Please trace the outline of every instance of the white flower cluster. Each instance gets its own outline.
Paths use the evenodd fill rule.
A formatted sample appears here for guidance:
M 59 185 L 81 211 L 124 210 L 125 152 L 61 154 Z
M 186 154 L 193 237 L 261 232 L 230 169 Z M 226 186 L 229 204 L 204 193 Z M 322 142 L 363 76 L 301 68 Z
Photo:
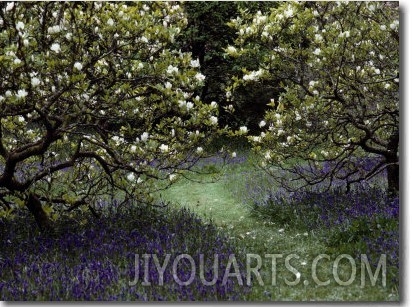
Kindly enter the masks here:
M 393 30 L 394 30 L 398 29 L 399 25 L 399 20 L 395 20 L 390 24 L 390 28 Z
M 260 77 L 263 73 L 263 71 L 262 69 L 258 69 L 260 70 L 250 72 L 250 73 L 243 76 L 243 80 L 248 81 L 258 81 Z
M 232 46 L 228 46 L 226 50 L 226 51 L 229 55 L 233 55 L 237 53 L 237 49 L 236 48 Z
M 82 63 L 78 62 L 77 61 L 74 65 L 74 68 L 78 70 L 79 71 L 81 71 L 83 67 Z
M 142 134 L 140 139 L 141 139 L 142 142 L 146 142 L 149 138 L 149 133 L 147 132 L 143 132 L 143 134 Z
M 254 23 L 258 25 L 259 25 L 266 22 L 267 18 L 267 16 L 266 15 L 262 15 L 261 11 L 258 11 L 256 16 L 254 17 L 253 22 Z
M 187 111 L 191 110 L 194 106 L 194 103 L 192 102 L 187 102 L 183 100 L 179 100 L 178 103 L 179 107 L 184 108 L 188 109 L 187 110 Z
M 24 28 L 25 26 L 23 22 L 19 21 L 18 23 L 17 21 L 16 28 L 19 32 L 20 30 L 24 30 Z
M 166 71 L 168 75 L 169 74 L 178 74 L 178 68 L 172 65 L 169 65 Z
M 197 60 L 191 60 L 190 62 L 190 66 L 194 68 L 196 68 L 200 67 L 200 64 L 199 59 L 195 59 Z
M 166 152 L 170 151 L 169 150 L 169 146 L 164 144 L 161 144 L 159 147 L 160 151 L 165 153 Z
M 198 82 L 203 82 L 205 80 L 205 76 L 201 73 L 197 73 L 195 76 L 195 78 L 196 78 Z
M 348 38 L 350 37 L 350 31 L 343 31 L 345 32 L 341 32 L 339 35 L 339 37 Z
M 239 129 L 240 133 L 243 134 L 247 133 L 248 132 L 248 128 L 245 126 L 241 126 Z
M 53 43 L 50 48 L 50 50 L 55 51 L 53 52 L 59 53 L 61 50 L 60 44 L 56 43 Z
M 39 86 L 41 82 L 39 78 L 35 77 L 32 77 L 31 81 L 31 85 L 34 87 L 38 86 L 38 84 Z
M 19 99 L 24 99 L 28 94 L 28 92 L 24 89 L 19 89 L 17 92 L 16 97 Z
M 54 25 L 56 26 L 49 27 L 47 30 L 48 34 L 55 34 L 60 32 L 61 31 L 61 27 L 58 25 Z

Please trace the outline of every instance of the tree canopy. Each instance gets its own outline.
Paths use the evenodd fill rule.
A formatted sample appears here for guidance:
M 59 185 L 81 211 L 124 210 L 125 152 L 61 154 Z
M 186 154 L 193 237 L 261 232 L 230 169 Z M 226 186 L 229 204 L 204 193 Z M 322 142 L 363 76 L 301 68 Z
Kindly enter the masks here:
M 109 195 L 126 199 L 145 194 L 153 179 L 161 179 L 168 184 L 181 170 L 190 168 L 203 151 L 207 137 L 217 130 L 217 104 L 205 104 L 193 94 L 203 83 L 205 76 L 199 71 L 200 61 L 174 47 L 176 38 L 188 21 L 180 5 L 170 2 L 138 2 L 134 3 L 88 2 L 10 2 L 1 4 L 0 13 L 0 120 L 0 204 L 8 209 L 13 204 L 26 205 L 32 209 L 41 201 L 77 206 L 81 204 L 93 205 Z
M 257 84 L 270 82 L 279 88 L 279 93 L 267 101 L 269 109 L 259 123 L 261 133 L 249 137 L 263 160 L 262 166 L 286 188 L 297 189 L 322 183 L 325 188 L 329 188 L 334 184 L 345 184 L 348 189 L 355 183 L 364 182 L 383 172 L 387 173 L 389 191 L 396 193 L 399 189 L 399 17 L 397 2 L 283 2 L 266 14 L 259 11 L 252 14 L 245 9 L 231 24 L 238 34 L 235 44 L 227 47 L 227 54 L 246 63 L 257 63 L 253 67 L 244 65 L 241 76 L 234 78 L 228 90 L 230 97 L 235 97 L 236 92 L 243 87 L 253 90 Z

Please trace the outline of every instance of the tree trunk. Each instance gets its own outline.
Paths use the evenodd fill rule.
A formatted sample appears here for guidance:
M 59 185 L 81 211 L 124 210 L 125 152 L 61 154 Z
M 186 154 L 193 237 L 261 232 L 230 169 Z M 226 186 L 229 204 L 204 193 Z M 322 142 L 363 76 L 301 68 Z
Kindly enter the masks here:
M 52 230 L 51 222 L 46 213 L 43 209 L 42 206 L 41 202 L 37 196 L 31 193 L 30 193 L 26 203 L 26 207 L 27 207 L 34 217 L 37 224 L 42 232 L 47 232 L 51 230 Z
M 386 158 L 387 165 L 387 175 L 388 191 L 388 195 L 395 196 L 399 195 L 399 160 L 398 156 L 399 144 L 399 130 L 396 130 L 391 136 L 388 143 L 388 150 L 389 154 Z
M 388 190 L 388 194 L 394 196 L 398 195 L 399 193 L 399 164 L 392 164 L 387 167 L 387 172 Z

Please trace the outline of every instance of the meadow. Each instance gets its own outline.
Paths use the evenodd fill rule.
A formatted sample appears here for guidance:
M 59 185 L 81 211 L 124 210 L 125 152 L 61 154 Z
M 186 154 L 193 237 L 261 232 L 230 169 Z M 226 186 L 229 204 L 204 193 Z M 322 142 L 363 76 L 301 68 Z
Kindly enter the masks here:
M 253 156 L 246 150 L 239 150 L 236 157 L 228 158 L 223 168 L 216 167 L 217 158 L 213 157 L 199 165 L 196 172 L 188 178 L 183 178 L 170 188 L 155 195 L 155 206 L 142 205 L 121 207 L 116 204 L 102 204 L 100 218 L 82 214 L 61 219 L 54 233 L 47 235 L 31 230 L 36 227 L 32 218 L 23 212 L 11 218 L 1 220 L 0 293 L 2 300 L 27 300 L 180 301 L 184 300 L 195 301 L 393 301 L 399 300 L 399 200 L 386 197 L 380 180 L 346 194 L 338 190 L 319 194 L 315 190 L 290 194 L 275 185 L 272 179 L 253 165 Z

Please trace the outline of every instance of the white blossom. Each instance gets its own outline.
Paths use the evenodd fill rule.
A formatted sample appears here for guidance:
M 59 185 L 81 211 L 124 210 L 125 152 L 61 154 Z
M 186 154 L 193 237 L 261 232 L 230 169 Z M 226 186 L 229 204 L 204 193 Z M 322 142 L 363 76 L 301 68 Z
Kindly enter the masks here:
M 149 139 L 149 133 L 147 132 L 143 132 L 143 134 L 141 136 L 141 141 L 145 142 L 146 141 Z
M 197 151 L 196 149 L 197 153 L 202 153 L 203 152 L 203 148 L 201 147 L 197 147 Z
M 190 102 L 187 102 L 186 107 L 188 111 L 194 107 L 194 103 Z
M 200 64 L 199 59 L 195 59 L 197 60 L 191 60 L 190 62 L 190 66 L 194 68 L 200 67 Z
M 317 82 L 312 80 L 312 81 L 309 82 L 309 85 L 310 87 L 314 87 L 315 86 Z
M 14 59 L 13 63 L 16 65 L 18 65 L 22 62 L 19 58 L 15 58 L 17 59 Z
M 259 122 L 259 127 L 262 128 L 266 125 L 266 122 L 263 120 Z
M 14 7 L 14 2 L 8 2 L 6 6 L 5 11 L 9 11 L 13 9 Z
M 237 50 L 236 48 L 232 46 L 228 46 L 227 51 L 229 54 L 234 54 L 238 51 Z
M 169 65 L 166 71 L 168 74 L 178 73 L 178 68 L 174 66 L 170 65 Z
M 287 10 L 285 11 L 284 12 L 285 17 L 288 18 L 292 17 L 294 12 L 292 8 L 289 6 Z
M 160 151 L 165 152 L 169 151 L 169 146 L 164 144 L 161 144 L 159 147 Z
M 58 25 L 54 25 L 56 26 L 49 27 L 47 31 L 48 31 L 48 34 L 52 34 L 59 33 L 61 31 L 61 27 Z
M 165 86 L 166 89 L 171 89 L 172 88 L 172 84 L 168 81 L 167 81 L 164 86 Z
M 256 81 L 260 79 L 258 78 L 262 75 L 263 71 L 262 69 L 258 69 L 260 70 L 250 72 L 250 73 L 243 76 L 243 80 L 247 81 L 251 80 L 252 81 Z
M 144 36 L 143 35 L 140 39 L 140 41 L 144 43 L 148 43 L 148 39 Z
M 23 22 L 21 21 L 19 21 L 18 23 L 17 21 L 16 28 L 18 31 L 23 30 L 25 26 Z
M 350 37 L 350 32 L 348 31 L 343 31 L 345 32 L 341 32 L 339 35 L 339 37 L 346 37 L 346 38 Z
M 323 39 L 322 35 L 320 34 L 315 34 L 315 41 L 322 41 Z
M 77 61 L 74 65 L 74 69 L 75 68 L 80 71 L 81 71 L 83 67 L 82 63 L 78 62 Z
M 28 93 L 25 89 L 22 89 L 18 90 L 18 91 L 16 95 L 16 97 L 20 99 L 25 98 L 28 94 Z
M 178 100 L 178 103 L 179 107 L 184 108 L 182 107 L 186 107 L 187 103 L 186 101 L 182 100 Z
M 137 151 L 137 147 L 134 145 L 132 145 L 130 149 L 131 153 L 135 153 Z
M 34 87 L 38 86 L 38 84 L 39 86 L 41 82 L 39 78 L 35 77 L 34 76 L 31 80 L 31 85 Z
M 386 26 L 387 25 L 380 25 L 380 29 L 383 31 L 385 31 L 387 29 Z
M 110 26 L 113 26 L 114 24 L 114 22 L 112 18 L 110 18 L 107 20 L 107 24 Z
M 321 51 L 319 48 L 316 48 L 314 52 L 312 52 L 316 55 L 320 55 Z
M 60 44 L 56 43 L 53 43 L 51 47 L 50 48 L 51 50 L 57 53 L 59 53 L 61 51 Z
M 398 20 L 394 20 L 390 25 L 390 28 L 393 30 L 397 29 L 399 25 L 399 21 Z
M 248 129 L 246 126 L 241 126 L 239 129 L 241 133 L 247 133 Z
M 129 173 L 126 178 L 128 179 L 126 180 L 132 181 L 132 182 L 136 180 L 135 174 L 133 173 Z
M 214 125 L 218 123 L 218 118 L 214 116 L 212 116 L 211 115 L 210 120 L 212 123 L 213 125 L 214 123 Z
M 216 101 L 212 101 L 210 105 L 211 105 L 212 109 L 213 108 L 217 107 L 217 105 Z
M 202 73 L 197 73 L 195 76 L 196 79 L 200 82 L 204 81 L 205 77 Z
M 176 179 L 177 175 L 175 174 L 170 174 L 169 176 L 169 180 L 172 181 L 174 181 Z
M 231 156 L 232 158 L 236 158 L 237 157 L 237 153 L 236 152 L 232 152 Z

